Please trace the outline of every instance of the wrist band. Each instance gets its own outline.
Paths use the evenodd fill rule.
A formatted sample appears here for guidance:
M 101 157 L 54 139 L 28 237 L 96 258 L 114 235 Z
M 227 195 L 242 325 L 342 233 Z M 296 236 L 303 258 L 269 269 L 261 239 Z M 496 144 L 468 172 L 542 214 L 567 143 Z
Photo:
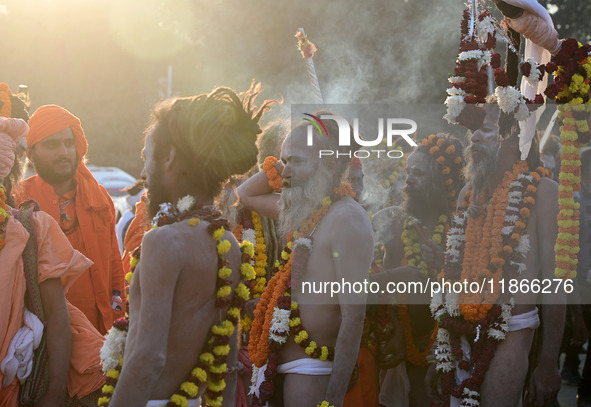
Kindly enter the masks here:
M 263 170 L 266 174 L 268 180 L 268 184 L 273 190 L 277 192 L 281 190 L 282 178 L 275 166 L 278 160 L 274 156 L 269 156 L 265 158 L 263 165 Z

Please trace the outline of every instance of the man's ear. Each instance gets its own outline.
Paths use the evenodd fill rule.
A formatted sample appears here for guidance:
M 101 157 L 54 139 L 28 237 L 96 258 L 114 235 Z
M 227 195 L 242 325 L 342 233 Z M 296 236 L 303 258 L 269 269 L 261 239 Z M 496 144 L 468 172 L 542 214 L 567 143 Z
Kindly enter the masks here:
M 177 154 L 178 154 L 176 146 L 172 145 L 171 145 L 167 155 L 165 155 L 163 164 L 164 164 L 165 169 L 171 169 L 176 160 Z

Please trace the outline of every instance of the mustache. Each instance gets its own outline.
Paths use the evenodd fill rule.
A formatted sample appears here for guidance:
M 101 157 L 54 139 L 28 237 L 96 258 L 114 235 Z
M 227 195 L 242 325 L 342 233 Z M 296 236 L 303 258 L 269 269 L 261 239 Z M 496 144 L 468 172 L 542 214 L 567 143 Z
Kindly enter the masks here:
M 68 158 L 60 158 L 56 160 L 55 159 L 53 163 L 55 164 L 59 164 L 66 163 L 73 164 L 73 160 L 72 160 Z

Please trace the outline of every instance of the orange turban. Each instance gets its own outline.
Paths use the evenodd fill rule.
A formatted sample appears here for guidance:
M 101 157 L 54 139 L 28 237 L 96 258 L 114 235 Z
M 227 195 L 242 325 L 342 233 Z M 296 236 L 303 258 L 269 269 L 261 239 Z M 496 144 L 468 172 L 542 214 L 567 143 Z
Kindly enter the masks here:
M 29 149 L 53 134 L 69 127 L 73 133 L 75 146 L 77 153 L 78 164 L 74 179 L 79 188 L 79 196 L 81 197 L 84 207 L 96 210 L 103 210 L 109 207 L 109 204 L 100 193 L 97 182 L 84 163 L 83 159 L 87 152 L 88 146 L 86 138 L 79 119 L 67 110 L 57 105 L 45 105 L 38 108 L 31 117 L 29 121 L 29 132 L 26 138 L 26 142 Z

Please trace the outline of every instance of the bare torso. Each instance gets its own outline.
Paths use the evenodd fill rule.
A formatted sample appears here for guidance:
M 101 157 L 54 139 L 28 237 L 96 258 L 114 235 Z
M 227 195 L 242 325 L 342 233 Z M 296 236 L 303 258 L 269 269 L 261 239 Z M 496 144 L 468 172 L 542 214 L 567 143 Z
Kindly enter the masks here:
M 135 272 L 130 289 L 130 326 L 125 355 L 125 359 L 132 356 L 141 357 L 145 351 L 157 351 L 157 346 L 148 344 L 157 333 L 152 331 L 143 308 L 148 307 L 157 311 L 161 304 L 172 311 L 161 317 L 168 321 L 159 326 L 167 331 L 159 333 L 164 337 L 157 343 L 166 345 L 160 349 L 161 356 L 164 360 L 162 369 L 151 391 L 150 399 L 167 399 L 175 392 L 195 366 L 212 325 L 224 318 L 227 309 L 215 309 L 215 302 L 217 271 L 217 259 L 216 244 L 206 230 L 208 223 L 204 221 L 193 227 L 184 221 L 149 232 L 146 236 L 158 233 L 153 238 L 151 243 L 165 246 L 165 258 L 158 260 L 160 264 L 171 265 L 157 270 L 152 270 L 157 265 L 149 262 L 148 247 L 143 248 L 142 259 Z M 240 253 L 236 240 L 227 231 L 224 237 L 232 242 L 232 248 L 226 255 L 232 269 L 232 287 L 236 287 L 239 277 Z M 167 283 L 160 287 L 160 281 L 153 273 L 166 274 Z
M 330 298 L 330 294 L 294 293 L 294 300 L 298 302 L 303 327 L 308 331 L 310 338 L 320 346 L 329 346 L 336 347 L 335 361 L 333 367 L 333 376 L 339 377 L 338 381 L 346 380 L 344 384 L 336 385 L 336 379 L 329 376 L 313 376 L 294 374 L 287 375 L 284 387 L 284 400 L 286 406 L 314 406 L 325 399 L 326 394 L 331 393 L 331 388 L 342 387 L 346 388 L 358 353 L 365 307 L 364 303 L 365 297 L 357 297 L 357 301 L 364 304 L 349 305 L 346 297 Z M 368 276 L 373 249 L 372 231 L 368 216 L 362 208 L 350 198 L 345 198 L 335 202 L 318 225 L 313 235 L 313 247 L 303 277 L 304 281 L 328 282 L 345 280 L 350 282 L 361 281 Z M 295 343 L 292 334 L 280 351 L 279 364 L 303 358 L 309 358 L 302 347 Z M 349 331 L 339 336 L 341 328 Z M 345 397 L 342 390 L 339 397 Z

